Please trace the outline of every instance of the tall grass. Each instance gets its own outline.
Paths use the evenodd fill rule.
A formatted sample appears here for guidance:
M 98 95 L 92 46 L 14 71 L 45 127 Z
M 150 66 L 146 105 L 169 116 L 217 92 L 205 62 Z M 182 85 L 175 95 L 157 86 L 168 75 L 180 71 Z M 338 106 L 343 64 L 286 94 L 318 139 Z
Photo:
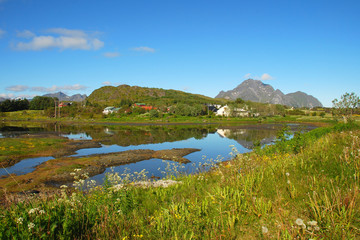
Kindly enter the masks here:
M 107 185 L 100 187 L 94 187 L 86 194 L 80 190 L 72 191 L 63 186 L 61 195 L 51 199 L 14 204 L 2 209 L 0 216 L 0 239 L 196 239 L 360 239 L 360 199 L 359 195 L 360 147 L 360 131 L 357 126 L 339 125 L 334 127 L 318 129 L 308 133 L 301 134 L 288 141 L 279 141 L 275 144 L 245 155 L 237 155 L 235 159 L 220 165 L 214 163 L 212 171 L 187 176 L 181 175 L 176 178 L 178 184 L 167 187 L 137 187 L 125 177 L 114 174 L 108 176 Z M 122 183 L 117 188 L 112 186 L 118 183 Z M 86 182 L 81 181 L 79 187 Z

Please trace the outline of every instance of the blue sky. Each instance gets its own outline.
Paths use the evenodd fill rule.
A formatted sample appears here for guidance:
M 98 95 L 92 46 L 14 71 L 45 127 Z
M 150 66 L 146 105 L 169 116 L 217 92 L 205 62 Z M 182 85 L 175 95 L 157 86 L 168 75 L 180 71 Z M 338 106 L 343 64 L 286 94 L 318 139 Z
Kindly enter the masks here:
M 69 95 L 79 93 L 88 95 L 94 90 L 105 85 L 118 85 L 123 84 L 179 90 L 214 97 L 222 90 L 231 90 L 249 77 L 261 80 L 286 93 L 302 91 L 317 97 L 325 106 L 331 107 L 333 99 L 339 97 L 346 92 L 360 93 L 360 1 L 304 0 L 223 1 L 201 0 L 131 0 L 123 1 L 64 0 L 60 1 L 46 0 L 0 0 L 0 97 L 30 97 L 51 92 L 63 91 Z

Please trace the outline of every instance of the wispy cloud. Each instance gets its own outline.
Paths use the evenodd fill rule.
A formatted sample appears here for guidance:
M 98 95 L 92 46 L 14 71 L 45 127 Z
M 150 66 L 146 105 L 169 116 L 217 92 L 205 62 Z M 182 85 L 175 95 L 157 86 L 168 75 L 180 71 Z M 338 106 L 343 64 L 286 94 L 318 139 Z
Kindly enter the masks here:
M 0 30 L 0 38 L 2 38 L 5 34 L 7 32 L 1 29 Z M 1 0 L 0 1 L 1 3 Z
M 82 30 L 76 30 L 61 28 L 53 28 L 47 30 L 48 35 L 37 35 L 27 30 L 18 33 L 18 37 L 27 37 L 31 39 L 29 42 L 19 42 L 13 47 L 17 50 L 25 51 L 27 50 L 38 51 L 40 50 L 57 48 L 63 50 L 67 49 L 78 50 L 97 50 L 103 47 L 104 43 L 96 37 L 96 34 L 89 34 Z
M 103 84 L 101 85 L 108 86 L 118 86 L 122 84 L 123 83 L 117 82 L 114 83 L 109 81 L 105 81 L 101 83 Z
M 261 76 L 261 80 L 266 80 L 264 81 L 269 80 L 273 80 L 274 78 L 267 73 L 265 73 Z
M 55 92 L 59 91 L 74 90 L 84 90 L 88 88 L 88 87 L 83 85 L 77 84 L 73 84 L 75 85 L 71 85 L 59 86 L 54 85 L 51 87 L 32 87 L 31 89 L 32 91 L 41 92 Z
M 140 46 L 142 47 L 138 47 L 132 48 L 133 51 L 142 52 L 147 52 L 154 53 L 156 50 L 153 48 L 148 47 L 144 46 Z
M 16 92 L 27 91 L 25 90 L 29 89 L 29 87 L 24 85 L 15 85 L 7 87 L 6 86 L 5 90 L 10 91 Z
M 103 85 L 107 86 L 112 85 L 110 81 L 105 81 L 101 83 L 103 84 L 101 85 Z
M 248 73 L 244 75 L 243 78 L 244 79 L 249 79 L 251 77 L 251 73 Z
M 108 58 L 115 58 L 120 56 L 120 53 L 118 52 L 106 52 L 102 55 Z
M 28 30 L 23 30 L 25 31 L 18 31 L 17 33 L 17 37 L 24 38 L 32 38 L 36 36 L 34 33 Z
M 11 94 L 0 93 L 0 97 L 3 98 L 11 98 L 15 97 L 15 95 L 11 93 Z
M 243 78 L 244 79 L 248 79 L 250 78 L 255 79 L 259 79 L 264 81 L 269 80 L 273 80 L 274 78 L 267 73 L 262 74 L 260 78 L 258 75 L 255 75 L 255 76 L 250 73 L 248 73 L 244 75 Z

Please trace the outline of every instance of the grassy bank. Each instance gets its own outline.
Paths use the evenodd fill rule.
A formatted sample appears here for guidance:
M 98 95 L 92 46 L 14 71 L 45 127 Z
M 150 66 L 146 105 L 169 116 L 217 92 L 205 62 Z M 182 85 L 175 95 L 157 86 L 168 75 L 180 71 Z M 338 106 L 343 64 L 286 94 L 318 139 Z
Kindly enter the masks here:
M 60 196 L 45 200 L 28 200 L 3 207 L 0 216 L 0 239 L 7 239 L 193 239 L 355 239 L 360 237 L 360 198 L 359 194 L 360 172 L 360 131 L 357 125 L 338 125 L 328 128 L 319 128 L 304 134 L 296 134 L 292 140 L 284 141 L 283 134 L 279 134 L 279 142 L 275 145 L 260 149 L 250 154 L 237 156 L 234 160 L 221 165 L 214 165 L 214 170 L 193 175 L 175 177 L 168 176 L 182 183 L 165 188 L 143 188 L 135 187 L 124 178 L 113 175 L 108 177 L 105 186 L 93 188 L 88 195 L 78 191 L 72 192 L 64 187 Z M 115 189 L 110 186 L 115 182 L 124 182 L 123 187 Z M 83 183 L 82 176 L 77 176 L 79 171 L 74 171 L 75 177 L 81 177 L 77 184 L 80 188 Z
M 312 122 L 335 123 L 334 119 L 329 113 L 324 116 L 313 116 L 295 115 L 260 117 L 226 117 L 210 115 L 211 116 L 199 116 L 195 117 L 187 116 L 182 116 L 165 114 L 161 117 L 151 117 L 149 113 L 134 115 L 129 115 L 120 117 L 115 115 L 110 115 L 108 116 L 100 114 L 95 114 L 91 117 L 68 117 L 54 118 L 45 116 L 44 111 L 42 110 L 29 110 L 25 111 L 22 111 L 3 113 L 1 117 L 3 122 L 27 122 L 25 123 L 34 122 L 51 122 L 66 123 L 68 122 L 80 124 L 85 124 L 100 123 L 105 124 L 109 123 L 128 124 L 180 124 L 184 123 L 191 124 L 226 123 L 237 123 L 241 122 L 248 123 L 262 123 L 285 122 Z M 355 121 L 359 121 L 360 120 L 359 116 L 354 117 Z
M 49 156 L 60 148 L 64 148 L 64 143 L 68 141 L 60 138 L 34 138 L 28 137 L 30 138 L 0 138 L 0 166 L 3 167 L 11 166 L 19 160 L 21 159 L 33 157 Z

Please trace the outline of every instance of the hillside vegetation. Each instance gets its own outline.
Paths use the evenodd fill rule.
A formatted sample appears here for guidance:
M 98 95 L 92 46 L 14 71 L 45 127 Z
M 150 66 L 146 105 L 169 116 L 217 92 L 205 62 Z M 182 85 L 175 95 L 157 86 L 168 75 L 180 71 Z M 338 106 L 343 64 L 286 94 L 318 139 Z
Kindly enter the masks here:
M 340 124 L 333 127 L 316 129 L 308 133 L 298 133 L 290 140 L 286 140 L 286 129 L 280 132 L 277 143 L 249 154 L 239 155 L 233 150 L 234 157 L 232 161 L 220 165 L 210 162 L 214 169 L 209 172 L 201 172 L 203 166 L 199 166 L 199 173 L 194 175 L 179 176 L 177 170 L 182 165 L 173 165 L 167 169 L 169 179 L 177 180 L 178 184 L 166 188 L 160 187 L 138 187 L 130 180 L 128 175 L 109 174 L 103 187 L 94 187 L 86 194 L 81 191 L 85 182 L 81 179 L 74 182 L 79 190 L 72 192 L 64 187 L 62 195 L 50 200 L 30 200 L 9 205 L 1 209 L 0 239 L 231 239 L 360 239 L 360 197 L 359 193 L 360 175 L 360 126 Z M 76 179 L 83 177 L 76 175 L 82 170 L 76 169 L 74 173 Z M 112 188 L 116 183 L 123 183 L 118 188 Z M 143 180 L 142 173 L 138 173 L 137 178 Z
M 88 98 L 87 101 L 92 104 L 98 104 L 102 106 L 106 106 L 113 105 L 121 106 L 125 102 L 134 103 L 139 102 L 143 102 L 150 105 L 165 105 L 169 106 L 173 104 L 180 103 L 194 104 L 197 103 L 216 103 L 221 104 L 225 102 L 225 100 L 219 99 L 215 99 L 201 95 L 196 94 L 192 94 L 180 91 L 174 90 L 167 90 L 156 88 L 150 88 L 134 86 L 125 85 L 121 85 L 117 87 L 112 86 L 108 86 L 102 87 L 93 91 Z

